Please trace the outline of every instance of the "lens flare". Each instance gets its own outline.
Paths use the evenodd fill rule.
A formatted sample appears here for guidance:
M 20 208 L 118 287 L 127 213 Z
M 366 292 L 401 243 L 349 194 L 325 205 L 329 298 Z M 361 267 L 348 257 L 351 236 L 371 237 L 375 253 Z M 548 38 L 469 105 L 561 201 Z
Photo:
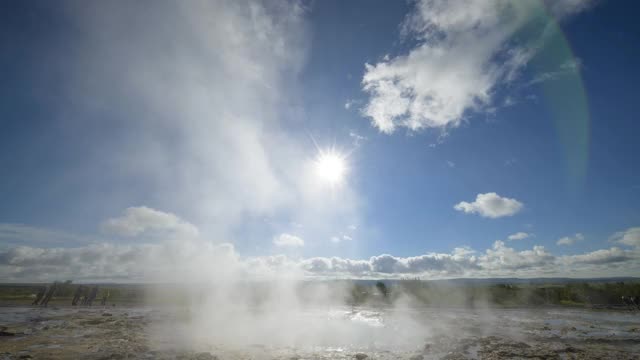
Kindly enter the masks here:
M 345 156 L 333 150 L 326 152 L 320 151 L 315 161 L 315 172 L 320 180 L 331 185 L 337 185 L 343 182 L 347 171 L 347 166 Z

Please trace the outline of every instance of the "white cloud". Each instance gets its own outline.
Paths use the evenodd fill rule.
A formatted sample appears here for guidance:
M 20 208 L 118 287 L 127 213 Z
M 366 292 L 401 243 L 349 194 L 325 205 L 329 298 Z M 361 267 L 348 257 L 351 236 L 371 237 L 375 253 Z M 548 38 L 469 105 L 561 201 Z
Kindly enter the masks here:
M 403 25 L 405 35 L 416 38 L 418 44 L 406 54 L 393 57 L 386 56 L 376 64 L 366 64 L 362 85 L 369 98 L 363 112 L 382 133 L 391 133 L 398 127 L 405 127 L 413 131 L 428 128 L 446 129 L 459 126 L 468 112 L 479 111 L 491 111 L 491 103 L 495 88 L 500 84 L 510 83 L 518 78 L 520 71 L 536 53 L 544 33 L 543 29 L 519 41 L 514 40 L 514 34 L 535 19 L 542 20 L 543 27 L 552 23 L 545 15 L 544 3 L 536 1 L 505 0 L 485 1 L 467 1 L 423 0 L 416 3 L 416 8 Z M 576 13 L 587 8 L 587 1 L 567 0 L 554 2 L 551 11 L 560 18 Z
M 522 240 L 531 237 L 532 235 L 528 233 L 522 232 L 518 232 L 508 236 L 508 240 L 512 240 L 510 241 L 517 240 Z
M 553 264 L 556 258 L 542 246 L 534 246 L 532 250 L 517 251 L 512 248 L 507 247 L 503 241 L 496 241 L 491 249 L 486 250 L 486 254 L 480 257 L 480 262 L 482 266 L 488 269 L 501 271 L 508 270 L 514 270 L 530 268 L 538 268 Z
M 633 260 L 638 261 L 639 257 L 637 252 L 626 250 L 622 250 L 616 247 L 613 247 L 609 249 L 603 249 L 584 254 L 567 256 L 562 260 L 570 265 L 583 264 L 607 264 L 623 262 Z
M 449 167 L 451 168 L 455 168 L 456 164 L 452 161 L 447 160 L 446 162 Z
M 369 261 L 365 260 L 355 260 L 336 257 L 329 258 L 317 257 L 303 260 L 297 265 L 299 266 L 310 275 L 317 276 L 336 274 L 340 274 L 350 276 L 360 276 L 372 273 L 371 272 L 371 266 Z
M 120 245 L 104 243 L 70 248 L 45 248 L 20 246 L 0 251 L 0 277 L 6 281 L 45 281 L 70 279 L 85 281 L 158 281 L 170 279 L 188 279 L 192 281 L 224 281 L 244 277 L 298 276 L 317 277 L 363 278 L 398 278 L 410 275 L 427 279 L 461 277 L 493 277 L 588 276 L 632 276 L 640 272 L 640 250 L 623 250 L 616 247 L 575 255 L 557 256 L 538 245 L 518 252 L 501 241 L 496 241 L 490 249 L 480 252 L 467 247 L 456 248 L 450 253 L 431 253 L 408 257 L 400 257 L 387 254 L 373 256 L 368 259 L 352 259 L 336 257 L 316 257 L 304 259 L 297 259 L 282 255 L 247 257 L 241 257 L 230 243 L 217 244 L 197 239 L 186 239 L 152 244 Z M 287 243 L 299 243 L 288 238 Z
M 102 231 L 106 233 L 129 237 L 150 234 L 158 234 L 163 236 L 172 235 L 178 237 L 197 237 L 199 233 L 198 229 L 193 225 L 181 219 L 176 215 L 141 206 L 142 207 L 130 207 L 126 209 L 121 217 L 114 218 L 106 220 L 101 226 Z
M 364 259 L 332 257 L 294 258 L 284 255 L 241 257 L 232 244 L 210 242 L 198 237 L 176 237 L 174 228 L 184 226 L 184 220 L 148 208 L 152 221 L 127 223 L 125 234 L 146 234 L 149 222 L 154 229 L 159 222 L 155 220 L 155 212 L 174 226 L 160 232 L 159 240 L 152 243 L 119 244 L 105 243 L 65 247 L 8 246 L 0 249 L 0 277 L 6 281 L 45 281 L 70 279 L 82 281 L 162 281 L 184 279 L 192 281 L 226 281 L 230 279 L 275 277 L 397 278 L 408 276 L 419 276 L 426 279 L 460 277 L 615 276 L 632 276 L 640 272 L 640 248 L 626 250 L 615 247 L 570 255 L 556 256 L 542 246 L 536 245 L 529 249 L 519 250 L 509 247 L 502 241 L 496 241 L 491 248 L 479 252 L 469 247 L 458 247 L 449 253 L 430 253 L 406 257 L 383 254 Z M 296 235 L 283 233 L 272 239 L 276 247 L 304 247 L 304 241 Z M 611 240 L 630 246 L 636 246 L 637 227 L 611 235 Z M 48 229 L 32 228 L 31 233 L 55 233 Z M 351 239 L 349 235 L 342 234 L 334 237 L 338 242 Z M 86 244 L 91 239 L 68 233 Z M 583 235 L 577 234 L 571 238 L 581 239 Z M 137 218 L 124 216 L 123 219 Z
M 618 232 L 613 235 L 609 240 L 617 243 L 630 246 L 635 247 L 640 249 L 640 227 L 633 227 L 624 231 Z
M 511 216 L 519 212 L 523 208 L 523 204 L 515 199 L 500 196 L 492 191 L 491 193 L 477 194 L 475 201 L 471 202 L 471 203 L 463 201 L 455 205 L 453 209 L 466 213 L 477 214 L 484 217 L 493 218 L 497 218 L 507 216 Z
M 436 274 L 445 274 L 449 276 L 456 275 L 462 275 L 471 271 L 479 268 L 474 257 L 464 257 L 447 254 L 430 253 L 423 255 L 403 258 L 392 256 L 387 254 L 371 257 L 369 261 L 373 272 L 384 274 L 423 274 L 427 273 Z
M 29 279 L 32 281 L 78 279 L 101 279 L 130 281 L 141 278 L 144 271 L 140 261 L 144 258 L 148 249 L 147 245 L 132 246 L 104 244 L 92 245 L 74 248 L 42 248 L 22 246 L 14 248 L 0 254 L 0 277 L 9 280 Z
M 300 247 L 304 246 L 304 241 L 300 237 L 293 235 L 285 233 L 282 233 L 273 239 L 273 244 L 279 247 Z
M 560 245 L 567 246 L 575 244 L 576 242 L 584 240 L 584 236 L 580 233 L 576 233 L 575 235 L 571 236 L 566 236 L 561 238 L 557 240 L 556 244 L 560 246 Z
M 332 236 L 330 239 L 331 242 L 335 243 L 339 243 L 343 241 L 352 241 L 353 239 L 352 237 L 346 234 L 344 234 L 340 235 Z
M 361 146 L 363 142 L 367 140 L 368 139 L 364 136 L 360 135 L 354 131 L 350 131 L 349 134 L 349 136 L 352 140 L 352 144 L 356 147 L 357 147 Z

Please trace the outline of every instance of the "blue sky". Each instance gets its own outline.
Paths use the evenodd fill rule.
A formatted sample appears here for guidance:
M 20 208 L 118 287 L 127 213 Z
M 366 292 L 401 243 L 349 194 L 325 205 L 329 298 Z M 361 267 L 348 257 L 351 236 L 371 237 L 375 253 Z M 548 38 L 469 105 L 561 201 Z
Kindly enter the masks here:
M 639 28 L 629 2 L 595 1 L 493 1 L 468 4 L 425 0 L 412 2 L 354 1 L 285 2 L 279 5 L 257 2 L 155 2 L 149 6 L 119 2 L 2 3 L 0 11 L 0 66 L 3 70 L 0 109 L 0 278 L 8 281 L 52 279 L 75 275 L 69 269 L 82 269 L 85 279 L 137 279 L 151 263 L 191 261 L 189 251 L 168 260 L 159 249 L 176 246 L 218 259 L 221 254 L 232 254 L 233 263 L 249 272 L 299 271 L 305 275 L 337 277 L 588 276 L 636 275 L 640 267 L 640 177 L 635 106 Z M 322 152 L 339 165 L 328 168 L 337 181 L 326 181 Z

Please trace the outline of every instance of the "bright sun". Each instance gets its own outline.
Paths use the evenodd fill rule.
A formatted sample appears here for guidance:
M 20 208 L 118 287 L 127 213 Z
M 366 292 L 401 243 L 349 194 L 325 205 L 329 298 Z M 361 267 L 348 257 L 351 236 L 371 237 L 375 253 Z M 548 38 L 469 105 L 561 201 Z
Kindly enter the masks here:
M 316 174 L 322 181 L 332 185 L 336 185 L 342 182 L 344 179 L 347 169 L 345 158 L 343 155 L 333 150 L 326 152 L 321 151 L 315 161 L 315 166 Z

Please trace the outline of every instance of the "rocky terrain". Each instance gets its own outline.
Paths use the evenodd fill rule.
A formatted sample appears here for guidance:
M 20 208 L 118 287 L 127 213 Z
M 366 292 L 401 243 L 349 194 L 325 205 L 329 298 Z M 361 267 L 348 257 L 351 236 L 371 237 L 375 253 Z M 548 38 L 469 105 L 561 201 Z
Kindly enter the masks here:
M 258 343 L 232 347 L 205 341 L 206 333 L 188 346 L 181 341 L 183 328 L 177 322 L 176 312 L 155 310 L 146 308 L 57 308 L 1 307 L 0 312 L 0 359 L 240 359 L 429 359 L 640 359 L 640 315 L 629 312 L 601 312 L 581 310 L 550 310 L 531 312 L 519 310 L 503 310 L 491 313 L 491 320 L 472 311 L 459 311 L 445 315 L 442 311 L 426 310 L 415 313 L 432 324 L 434 331 L 425 334 L 420 344 L 395 347 L 384 341 L 397 332 L 384 329 L 394 324 L 386 321 L 385 312 L 345 310 L 340 321 L 366 321 L 381 332 L 372 332 L 368 337 L 370 341 L 345 344 L 314 346 L 276 346 Z

